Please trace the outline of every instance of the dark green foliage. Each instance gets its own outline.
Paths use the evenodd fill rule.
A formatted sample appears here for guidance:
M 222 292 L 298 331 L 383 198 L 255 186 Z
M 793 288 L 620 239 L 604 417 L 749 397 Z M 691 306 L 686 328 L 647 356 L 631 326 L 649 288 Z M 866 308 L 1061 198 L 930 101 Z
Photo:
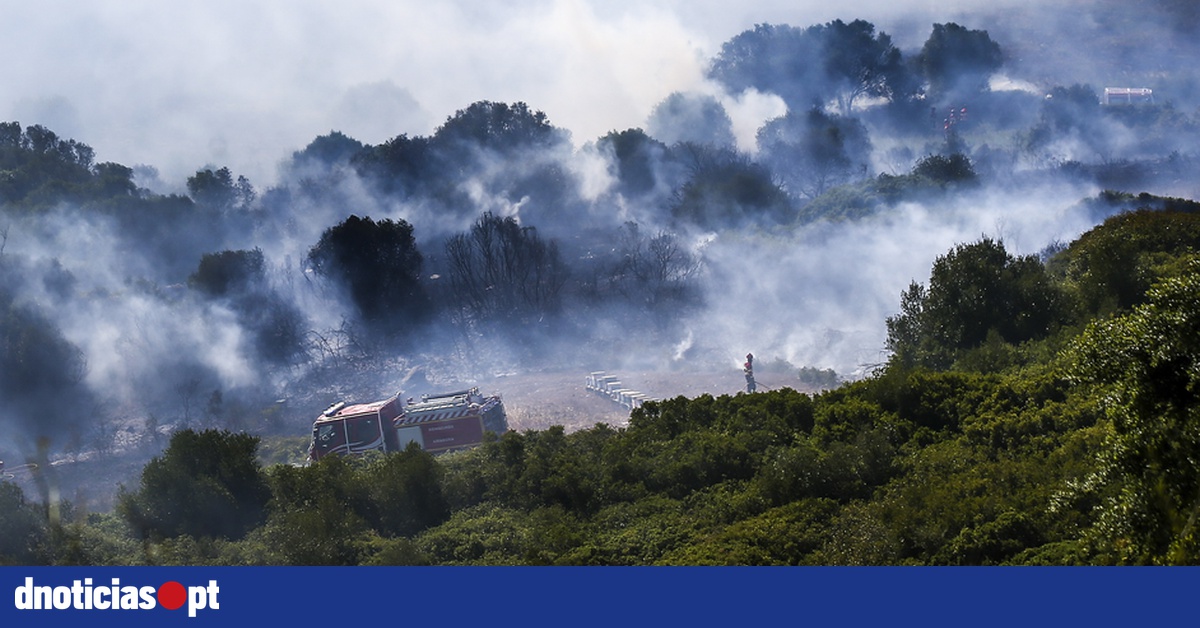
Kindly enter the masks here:
M 26 398 L 30 402 L 62 394 L 78 386 L 86 368 L 83 357 L 79 350 L 65 339 L 48 319 L 29 309 L 9 302 L 0 302 L 0 370 L 0 392 L 9 403 Z
M 404 197 L 422 190 L 429 179 L 436 175 L 432 161 L 431 139 L 424 137 L 413 137 L 403 134 L 383 144 L 364 148 L 352 158 L 352 163 L 359 175 L 374 183 L 381 192 Z
M 369 520 L 376 531 L 385 536 L 409 536 L 445 520 L 451 514 L 441 487 L 442 470 L 431 455 L 411 443 L 406 451 L 378 458 L 374 460 L 359 472 L 373 506 L 374 516 Z
M 836 501 L 824 499 L 802 499 L 739 521 L 719 532 L 668 553 L 659 561 L 664 564 L 733 566 L 742 565 L 798 565 L 811 564 L 812 555 L 821 546 L 839 506 Z
M 1027 515 L 1009 511 L 1001 514 L 995 519 L 974 527 L 966 527 L 931 559 L 934 564 L 962 565 L 996 565 L 1006 562 L 1016 554 L 1028 548 L 1037 547 L 1041 544 L 1041 533 Z
M 933 24 L 933 30 L 917 57 L 917 63 L 929 84 L 930 96 L 939 102 L 951 102 L 973 97 L 986 90 L 988 78 L 1003 65 L 1004 59 L 1000 46 L 990 38 L 987 31 L 968 29 L 955 23 Z
M 546 565 L 555 563 L 558 555 L 576 545 L 582 539 L 575 517 L 559 508 L 541 508 L 530 511 L 516 510 L 493 504 L 487 504 L 458 511 L 444 524 L 416 538 L 416 546 L 436 564 L 451 565 L 473 564 L 482 565 Z
M 615 173 L 621 193 L 631 198 L 651 193 L 664 183 L 661 179 L 665 174 L 657 171 L 657 164 L 663 161 L 668 149 L 664 143 L 647 135 L 642 129 L 631 129 L 619 132 L 613 131 L 602 137 L 596 143 L 602 151 L 610 151 L 616 167 Z
M 666 554 L 683 547 L 697 538 L 703 526 L 688 510 L 683 502 L 660 495 L 652 495 L 636 501 L 616 503 L 598 512 L 591 518 L 590 537 L 564 557 L 564 562 L 586 565 L 644 565 L 655 564 Z
M 1040 261 L 1032 256 L 1015 258 L 1008 254 L 1001 242 L 985 238 L 976 243 L 961 245 L 935 261 L 928 290 L 915 282 L 901 297 L 901 313 L 887 320 L 889 347 L 901 364 L 946 368 L 965 350 L 981 346 L 992 333 L 1009 344 L 1046 337 L 1065 321 L 1067 310 L 1063 294 L 1051 280 Z
M 97 183 L 93 171 L 94 149 L 72 139 L 61 139 L 52 131 L 40 125 L 29 126 L 22 131 L 19 122 L 0 123 L 0 205 L 11 204 L 34 209 L 45 209 L 63 201 L 73 201 L 88 197 L 96 189 L 114 191 L 120 194 L 128 193 L 129 180 L 119 181 L 121 172 L 107 165 L 103 169 L 103 179 Z
M 228 251 L 206 254 L 202 257 L 196 272 L 189 277 L 188 282 L 190 286 L 212 296 L 221 297 L 244 291 L 262 287 L 266 280 L 264 256 L 259 248 L 252 250 Z
M 388 335 L 407 330 L 427 317 L 430 310 L 429 300 L 420 281 L 423 257 L 416 245 L 412 226 L 404 220 L 385 219 L 377 222 L 368 217 L 352 216 L 339 224 L 324 231 L 320 240 L 310 251 L 307 258 L 314 271 L 345 290 L 364 321 L 374 330 Z
M 931 444 L 907 459 L 904 471 L 897 480 L 886 487 L 884 495 L 870 503 L 875 516 L 886 522 L 897 543 L 898 559 L 910 559 L 923 563 L 932 562 L 937 554 L 966 528 L 990 521 L 1006 511 L 1034 512 L 1048 496 L 1048 488 L 1038 485 L 1043 479 L 1037 472 L 1040 461 L 1008 455 L 993 458 L 990 452 L 966 445 L 957 439 Z M 936 480 L 936 488 L 925 483 Z
M 549 122 L 545 112 L 531 110 L 525 102 L 510 104 L 487 101 L 479 101 L 462 110 L 458 111 L 437 129 L 433 137 L 434 142 L 450 151 L 481 149 L 495 150 L 504 153 L 510 153 L 529 148 L 550 145 L 561 139 L 559 133 Z
M 461 455 L 465 459 L 453 461 L 452 482 L 447 489 L 453 496 L 450 501 L 457 507 L 492 500 L 528 508 L 544 505 L 558 506 L 574 511 L 591 512 L 620 488 L 605 485 L 602 469 L 617 433 L 603 425 L 567 436 L 560 425 L 543 431 L 522 433 L 510 431 L 478 451 Z
M 1037 547 L 1026 549 L 1011 557 L 1005 564 L 1010 565 L 1039 566 L 1081 566 L 1090 564 L 1087 550 L 1082 545 L 1079 541 L 1071 540 L 1048 543 Z
M 882 409 L 877 403 L 857 396 L 845 395 L 835 391 L 823 396 L 815 414 L 814 426 L 812 433 L 821 443 L 827 445 L 837 442 L 844 442 L 852 440 L 862 432 L 872 428 L 881 417 Z
M 1193 203 L 1182 202 L 1178 199 L 1156 199 L 1147 197 L 1136 199 L 1143 209 L 1113 216 L 1081 236 L 1053 261 L 1051 267 L 1058 274 L 1064 276 L 1067 284 L 1075 290 L 1086 315 L 1104 315 L 1125 310 L 1145 302 L 1147 291 L 1161 273 L 1159 266 L 1175 256 L 1200 249 L 1200 214 Z M 1150 208 L 1161 203 L 1172 209 L 1160 210 Z
M 267 278 L 265 260 L 260 249 L 204 254 L 196 271 L 188 279 L 189 286 L 211 298 L 224 299 L 237 312 L 239 320 L 252 334 L 257 355 L 274 364 L 291 364 L 302 355 L 305 329 L 303 317 L 296 307 L 272 289 Z
M 903 201 L 925 201 L 938 198 L 978 184 L 978 176 L 969 158 L 961 153 L 947 155 L 930 155 L 918 161 L 909 173 L 901 175 L 880 174 L 874 178 L 830 188 L 799 210 L 798 221 L 804 223 L 820 219 L 838 220 L 859 219 L 895 206 Z
M 87 369 L 87 363 L 81 350 L 66 339 L 50 317 L 34 305 L 18 301 L 20 276 L 26 269 L 15 258 L 0 255 L 0 396 L 6 401 L 0 417 L 15 427 L 9 434 L 12 443 L 43 436 L 60 446 L 71 431 L 77 432 L 79 428 L 70 424 L 70 417 L 43 410 L 47 399 L 72 397 L 85 408 L 90 398 L 82 381 Z M 73 279 L 55 263 L 47 277 L 58 277 L 54 281 L 60 290 L 69 290 Z
M 597 443 L 588 443 L 583 436 L 568 440 L 561 426 L 554 426 L 544 431 L 526 433 L 523 450 L 525 459 L 517 466 L 520 473 L 509 486 L 511 500 L 518 504 L 526 496 L 534 498 L 533 504 L 557 505 L 569 510 L 586 512 L 595 507 L 599 482 L 589 474 L 588 462 L 595 464 L 595 456 L 603 454 L 595 448 L 603 446 L 603 434 Z
M 321 565 L 350 565 L 366 560 L 379 563 L 421 563 L 424 559 L 416 547 L 393 540 L 399 537 L 410 537 L 445 521 L 450 515 L 450 508 L 443 489 L 443 469 L 428 452 L 411 445 L 406 451 L 354 460 L 330 455 L 307 467 L 277 466 L 269 470 L 272 499 L 263 533 L 273 560 L 288 564 Z
M 256 456 L 258 437 L 215 430 L 200 431 L 185 430 L 175 433 L 163 454 L 151 460 L 143 470 L 140 483 L 135 492 L 121 491 L 118 510 L 140 537 L 157 538 L 178 536 L 239 538 L 263 522 L 266 504 L 271 493 L 261 472 Z
M 27 502 L 20 488 L 6 481 L 0 481 L 0 565 L 29 565 L 38 564 L 43 560 L 39 553 L 48 537 L 48 525 L 44 513 L 34 504 Z
M 871 179 L 855 184 L 847 184 L 830 189 L 797 210 L 797 224 L 805 224 L 819 220 L 856 220 L 875 214 L 884 206 L 886 199 L 881 193 L 890 183 L 900 178 L 882 174 L 875 179 Z
M 714 96 L 678 92 L 674 92 L 653 108 L 647 122 L 648 130 L 658 140 L 667 144 L 686 142 L 722 148 L 732 148 L 735 144 L 732 123 L 723 105 Z
M 294 153 L 292 157 L 293 163 L 292 168 L 301 168 L 310 164 L 328 167 L 337 164 L 348 163 L 365 148 L 364 144 L 337 131 L 331 131 L 329 134 L 317 137 L 302 150 Z
M 229 167 L 223 167 L 216 170 L 208 169 L 198 171 L 187 179 L 187 188 L 190 196 L 198 205 L 217 211 L 244 210 L 249 208 L 257 195 L 247 178 L 239 175 L 235 181 Z
M 757 134 L 757 142 L 763 162 L 779 173 L 785 185 L 794 196 L 813 198 L 818 197 L 832 187 L 844 183 L 853 177 L 865 175 L 870 156 L 870 144 L 866 129 L 859 120 L 826 114 L 821 108 L 814 107 L 804 112 L 790 112 L 785 116 L 769 121 L 760 128 Z
M 57 565 L 93 565 L 102 566 L 147 564 L 146 558 L 143 554 L 144 544 L 130 536 L 130 528 L 118 513 L 89 513 L 85 517 L 72 511 L 68 516 L 61 517 L 58 525 L 50 526 L 46 544 L 49 557 L 48 564 Z M 73 508 L 61 508 L 69 504 L 59 504 L 61 510 L 75 511 Z
M 1094 489 L 1112 496 L 1101 505 L 1094 536 L 1104 555 L 1115 562 L 1142 564 L 1196 564 L 1200 559 L 1200 532 L 1195 525 L 1200 516 L 1200 473 L 1195 462 L 1200 455 L 1200 311 L 1200 261 L 1192 260 L 1180 275 L 1167 278 L 1149 291 L 1149 302 L 1120 317 L 1095 321 L 1082 335 L 1072 353 L 1074 374 L 1082 381 L 1100 386 L 1104 409 L 1113 424 Z
M 314 465 L 306 467 L 279 466 L 272 468 L 270 475 L 271 494 L 270 515 L 263 530 L 264 541 L 283 564 L 296 565 L 354 565 L 362 559 L 358 542 L 371 530 L 366 518 L 376 518 L 368 486 L 355 471 L 350 462 L 339 456 L 327 456 Z
M 712 229 L 730 228 L 752 224 L 766 225 L 782 223 L 792 218 L 791 201 L 766 167 L 731 152 L 711 152 L 692 146 L 695 152 L 692 176 L 677 192 L 670 212 L 677 221 Z
M 955 153 L 948 156 L 938 155 L 931 155 L 922 159 L 914 166 L 912 174 L 917 177 L 922 177 L 941 186 L 974 182 L 978 178 L 968 157 L 960 153 Z
M 750 88 L 778 94 L 788 103 L 791 109 L 808 107 L 815 95 L 814 83 L 819 71 L 810 61 L 820 53 L 820 43 L 816 37 L 809 36 L 804 29 L 786 25 L 756 24 L 753 29 L 742 32 L 723 44 L 721 50 L 711 63 L 707 76 L 723 84 L 732 93 L 739 93 Z
M 709 67 L 708 76 L 724 85 L 732 93 L 739 93 L 749 88 L 780 95 L 792 110 L 804 110 L 814 102 L 837 100 L 842 114 L 847 115 L 852 111 L 855 100 L 863 96 L 890 98 L 906 97 L 912 81 L 907 80 L 900 53 L 886 33 L 876 33 L 874 25 L 861 19 L 848 23 L 836 20 L 826 24 L 803 28 L 784 25 L 759 24 L 724 43 Z
M 426 566 L 430 565 L 430 559 L 412 540 L 403 537 L 391 538 L 381 538 L 368 535 L 367 541 L 362 544 L 365 557 L 361 564 L 371 566 Z
M 900 425 L 916 429 L 925 429 L 934 432 L 957 432 L 967 418 L 978 412 L 980 404 L 996 389 L 998 378 L 962 372 L 937 372 L 919 369 L 909 371 L 900 370 L 893 371 L 861 387 L 868 397 L 875 399 L 882 409 L 895 414 Z
M 832 369 L 820 369 L 813 367 L 801 367 L 798 372 L 798 378 L 801 384 L 808 386 L 825 389 L 834 387 L 842 382 L 841 377 Z
M 910 94 L 911 84 L 900 51 L 893 44 L 890 36 L 882 31 L 876 34 L 874 25 L 862 19 L 846 23 L 838 19 L 823 25 L 825 74 L 834 89 L 842 115 L 851 115 L 854 110 L 855 101 L 862 97 L 885 98 L 889 100 L 907 98 Z
M 529 220 L 556 216 L 578 202 L 572 179 L 556 158 L 550 157 L 555 149 L 569 150 L 567 133 L 551 125 L 545 113 L 533 110 L 523 102 L 510 104 L 480 100 L 449 117 L 431 136 L 399 136 L 381 145 L 364 147 L 350 159 L 355 171 L 381 192 L 400 198 L 418 197 L 445 212 L 465 218 L 490 209 L 477 204 L 481 186 L 487 195 L 521 205 L 522 217 Z
M 93 168 L 94 176 L 92 183 L 94 189 L 93 194 L 106 199 L 116 199 L 134 197 L 139 193 L 133 181 L 133 169 L 117 163 L 106 162 L 98 164 Z
M 654 492 L 661 492 L 674 497 L 680 497 L 697 490 L 731 479 L 748 479 L 753 473 L 751 454 L 742 439 L 729 437 L 718 432 L 697 430 L 686 432 L 671 440 L 651 445 L 651 451 L 635 452 L 634 465 L 642 464 L 646 488 Z
M 808 498 L 823 498 L 841 500 L 869 496 L 872 489 L 887 480 L 892 471 L 892 459 L 896 451 L 881 431 L 862 432 L 853 442 L 836 441 L 824 446 L 816 439 L 800 439 L 792 446 L 776 449 L 764 462 L 755 479 L 758 490 L 770 503 L 781 505 Z

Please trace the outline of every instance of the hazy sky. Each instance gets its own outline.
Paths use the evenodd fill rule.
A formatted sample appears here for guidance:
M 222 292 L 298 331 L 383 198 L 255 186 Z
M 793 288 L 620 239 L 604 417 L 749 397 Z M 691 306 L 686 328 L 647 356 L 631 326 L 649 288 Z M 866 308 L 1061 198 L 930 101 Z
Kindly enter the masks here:
M 629 0 L 420 1 L 298 0 L 241 1 L 52 0 L 45 2 L 4 2 L 0 50 L 8 61 L 0 67 L 0 119 L 44 126 L 94 147 L 98 160 L 157 167 L 166 183 L 176 186 L 199 167 L 227 165 L 261 187 L 272 182 L 277 164 L 317 136 L 336 129 L 367 143 L 378 143 L 402 133 L 428 134 L 455 111 L 479 100 L 521 101 L 546 112 L 555 125 L 569 129 L 577 146 L 612 130 L 641 126 L 654 105 L 676 90 L 703 90 L 703 67 L 724 41 L 759 22 L 806 26 L 835 19 L 869 19 L 905 45 L 904 28 L 926 36 L 932 19 L 949 20 L 969 3 L 792 0 L 767 0 L 733 3 L 719 0 L 642 2 Z

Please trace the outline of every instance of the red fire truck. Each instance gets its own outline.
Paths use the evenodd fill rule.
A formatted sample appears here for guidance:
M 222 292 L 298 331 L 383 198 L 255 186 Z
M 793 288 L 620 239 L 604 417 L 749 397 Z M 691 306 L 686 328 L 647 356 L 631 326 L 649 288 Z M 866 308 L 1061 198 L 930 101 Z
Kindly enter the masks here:
M 484 396 L 475 388 L 442 394 L 422 396 L 420 401 L 403 400 L 400 393 L 381 401 L 349 405 L 342 401 L 329 407 L 313 423 L 309 460 L 315 461 L 329 454 L 358 454 L 374 450 L 386 452 L 401 451 L 414 441 L 424 450 L 437 453 L 469 448 L 482 444 L 485 432 L 503 434 L 508 428 L 504 406 L 499 395 Z

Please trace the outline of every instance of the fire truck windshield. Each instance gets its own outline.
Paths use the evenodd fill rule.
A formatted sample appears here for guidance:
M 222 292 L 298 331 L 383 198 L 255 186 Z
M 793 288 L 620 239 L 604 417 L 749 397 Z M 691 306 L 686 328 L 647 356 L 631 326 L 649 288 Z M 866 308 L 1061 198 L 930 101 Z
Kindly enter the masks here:
M 322 443 L 326 443 L 336 436 L 335 425 L 327 424 L 319 425 L 317 432 L 317 440 Z
M 342 423 L 327 423 L 317 426 L 314 431 L 313 452 L 318 457 L 334 450 L 340 446 L 344 445 L 344 433 Z

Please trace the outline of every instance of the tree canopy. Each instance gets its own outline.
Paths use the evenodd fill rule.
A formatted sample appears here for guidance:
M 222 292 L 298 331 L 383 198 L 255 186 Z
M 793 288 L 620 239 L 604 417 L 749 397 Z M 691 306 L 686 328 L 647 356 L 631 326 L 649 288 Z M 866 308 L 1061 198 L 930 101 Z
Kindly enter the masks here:
M 316 274 L 330 280 L 345 290 L 364 322 L 378 331 L 393 332 L 406 329 L 424 320 L 428 313 L 429 300 L 421 280 L 423 257 L 416 245 L 412 225 L 403 220 L 384 219 L 377 222 L 368 217 L 352 215 L 341 223 L 326 230 L 319 241 L 309 252 L 307 260 Z
M 134 530 L 142 537 L 159 537 L 178 536 L 238 538 L 262 523 L 270 493 L 255 456 L 259 441 L 258 437 L 215 430 L 199 432 L 184 430 L 174 434 L 166 451 L 149 462 L 143 470 L 140 484 L 135 491 L 121 493 L 118 510 Z
M 706 228 L 727 228 L 749 224 L 772 224 L 784 222 L 791 218 L 792 204 L 786 193 L 765 166 L 729 151 L 713 151 L 704 147 L 688 146 L 693 152 L 691 177 L 677 192 L 671 207 L 672 216 L 683 223 L 696 225 Z
M 1003 65 L 1004 57 L 999 44 L 992 40 L 987 31 L 970 29 L 952 22 L 934 25 L 932 32 L 917 56 L 917 62 L 929 86 L 930 96 L 938 102 L 956 102 L 974 97 L 987 88 L 989 78 Z
M 1091 490 L 1110 497 L 1101 502 L 1094 540 L 1111 561 L 1121 563 L 1144 564 L 1194 564 L 1200 554 L 1200 530 L 1196 529 L 1200 508 L 1200 472 L 1194 463 L 1200 453 L 1200 299 L 1200 259 L 1190 258 L 1179 274 L 1164 279 L 1148 291 L 1148 301 L 1122 316 L 1094 321 L 1073 346 L 1073 377 L 1100 387 L 1105 411 L 1112 422 L 1104 457 Z
M 779 173 L 786 187 L 794 196 L 816 198 L 834 186 L 847 182 L 855 175 L 865 172 L 870 158 L 870 145 L 866 128 L 858 120 L 827 114 L 822 109 L 814 107 L 804 112 L 790 112 L 784 116 L 767 122 L 758 132 L 757 139 L 762 161 Z
M 669 145 L 684 142 L 709 145 L 720 148 L 734 148 L 735 142 L 731 120 L 721 103 L 712 96 L 674 92 L 653 108 L 647 122 L 647 128 L 656 139 Z
M 1065 300 L 1037 258 L 1032 256 L 1014 257 L 1007 252 L 1002 242 L 984 238 L 975 243 L 959 245 L 953 251 L 937 258 L 933 266 L 928 289 L 914 282 L 902 295 L 900 314 L 887 320 L 889 347 L 901 362 L 946 369 L 961 351 L 981 346 L 993 333 L 1007 343 L 1018 343 L 1047 336 L 1066 320 Z
M 785 25 L 759 24 L 727 41 L 709 66 L 708 75 L 735 94 L 749 89 L 778 94 L 792 110 L 806 110 L 814 104 L 836 101 L 841 115 L 850 115 L 857 99 L 868 96 L 890 99 L 906 95 L 912 82 L 907 80 L 901 54 L 886 33 L 876 33 L 874 25 L 863 20 L 856 20 L 848 24 L 839 19 L 825 24 L 802 28 Z

